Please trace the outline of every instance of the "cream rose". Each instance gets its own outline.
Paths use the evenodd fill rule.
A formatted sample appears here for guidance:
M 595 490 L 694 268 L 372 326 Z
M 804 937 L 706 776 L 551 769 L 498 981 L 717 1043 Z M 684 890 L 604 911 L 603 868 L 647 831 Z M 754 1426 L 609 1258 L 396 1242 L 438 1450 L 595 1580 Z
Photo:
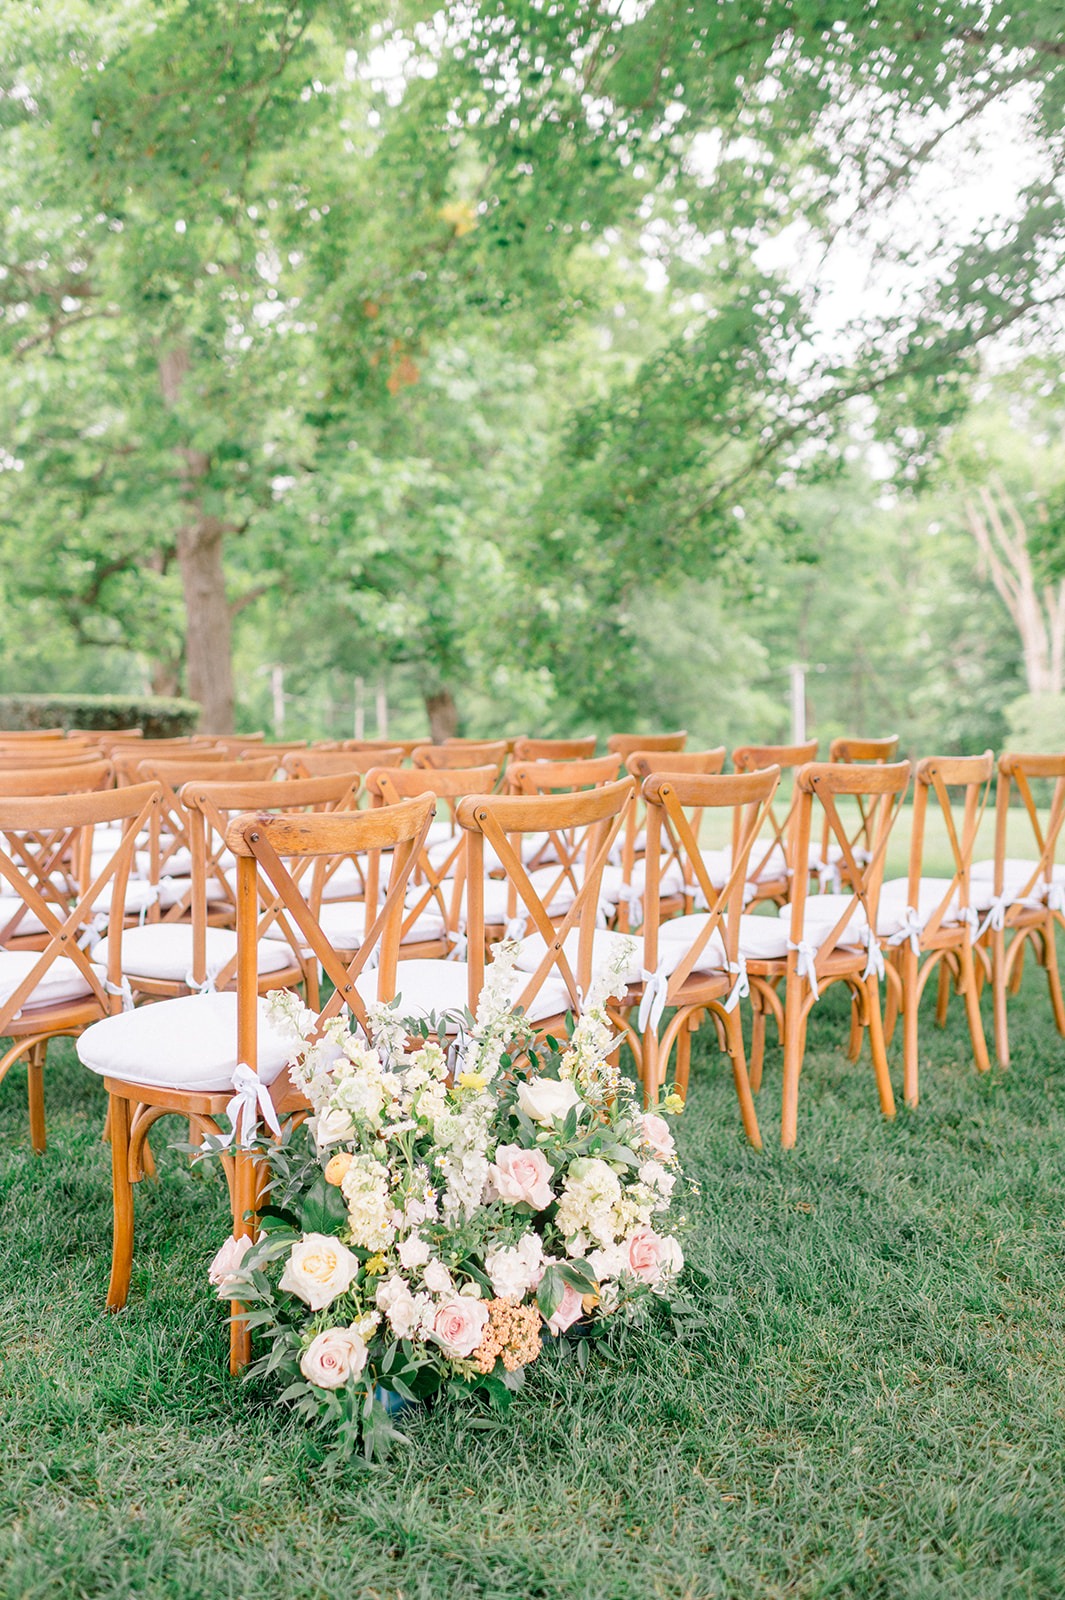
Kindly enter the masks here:
M 571 1108 L 580 1103 L 580 1095 L 571 1081 L 536 1077 L 518 1085 L 518 1103 L 522 1110 L 534 1121 L 544 1125 L 563 1120 Z
M 453 1282 L 449 1271 L 442 1262 L 435 1258 L 428 1261 L 423 1272 L 423 1279 L 426 1289 L 435 1294 L 450 1293 L 453 1288 Z
M 504 1145 L 497 1148 L 495 1161 L 489 1168 L 489 1177 L 500 1199 L 510 1204 L 525 1203 L 540 1211 L 552 1203 L 553 1197 L 551 1186 L 552 1168 L 542 1150 L 528 1150 L 516 1145 Z
M 675 1142 L 665 1119 L 653 1113 L 642 1113 L 642 1128 L 644 1140 L 660 1160 L 671 1160 L 675 1153 Z
M 304 1301 L 313 1310 L 323 1309 L 350 1287 L 359 1270 L 359 1259 L 336 1238 L 313 1233 L 307 1235 L 293 1247 L 280 1280 L 280 1287 Z
M 300 1367 L 305 1379 L 319 1387 L 331 1390 L 342 1387 L 349 1377 L 359 1375 L 365 1367 L 368 1355 L 367 1346 L 355 1327 L 344 1329 L 336 1328 L 319 1333 L 300 1357 Z
M 480 1300 L 462 1296 L 447 1302 L 438 1309 L 430 1336 L 441 1347 L 445 1354 L 455 1359 L 467 1359 L 480 1344 L 490 1314 L 486 1305 Z
M 221 1298 L 227 1298 L 233 1276 L 239 1269 L 248 1250 L 253 1242 L 249 1234 L 238 1238 L 231 1235 L 222 1245 L 211 1262 L 208 1271 L 209 1281 L 218 1291 Z

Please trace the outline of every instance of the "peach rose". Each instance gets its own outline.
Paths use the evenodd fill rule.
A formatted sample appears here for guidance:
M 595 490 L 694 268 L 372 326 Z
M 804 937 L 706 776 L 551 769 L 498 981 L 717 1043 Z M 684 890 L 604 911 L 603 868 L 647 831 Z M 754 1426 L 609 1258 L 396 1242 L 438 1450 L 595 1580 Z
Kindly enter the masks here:
M 316 1311 L 325 1308 L 340 1294 L 346 1291 L 357 1276 L 360 1264 L 358 1258 L 336 1238 L 311 1232 L 293 1246 L 280 1280 L 280 1288 L 295 1295 Z
M 642 1129 L 645 1142 L 660 1160 L 670 1160 L 675 1153 L 675 1142 L 665 1119 L 653 1113 L 644 1113 L 642 1119 Z
M 359 1376 L 366 1364 L 368 1353 L 366 1344 L 354 1326 L 346 1329 L 334 1328 L 318 1334 L 300 1358 L 300 1367 L 305 1379 L 320 1388 L 335 1389 L 343 1386 L 350 1376 Z
M 254 1242 L 249 1234 L 238 1238 L 231 1235 L 223 1244 L 214 1257 L 208 1269 L 209 1282 L 218 1290 L 220 1298 L 228 1298 L 232 1277 L 239 1269 L 248 1250 Z
M 455 1359 L 467 1359 L 479 1345 L 490 1315 L 488 1308 L 481 1300 L 463 1296 L 447 1302 L 438 1309 L 430 1336 L 441 1347 L 445 1354 Z
M 554 1197 L 551 1188 L 552 1169 L 542 1150 L 528 1150 L 516 1145 L 504 1145 L 497 1148 L 495 1161 L 489 1168 L 489 1177 L 501 1199 L 510 1204 L 527 1203 L 535 1210 L 541 1210 L 550 1205 Z
M 354 1158 L 350 1152 L 338 1152 L 331 1157 L 324 1170 L 325 1180 L 328 1184 L 339 1187 L 353 1162 Z
M 563 1299 L 547 1323 L 548 1328 L 556 1335 L 564 1332 L 581 1317 L 584 1311 L 583 1296 L 568 1283 L 564 1287 Z

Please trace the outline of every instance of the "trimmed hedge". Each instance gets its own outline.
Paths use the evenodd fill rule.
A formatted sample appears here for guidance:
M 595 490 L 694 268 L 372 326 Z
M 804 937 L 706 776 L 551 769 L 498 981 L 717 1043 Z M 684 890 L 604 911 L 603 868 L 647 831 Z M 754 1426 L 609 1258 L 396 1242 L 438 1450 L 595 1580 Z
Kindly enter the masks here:
M 200 704 L 187 699 L 154 697 L 137 698 L 117 695 L 37 694 L 0 695 L 0 731 L 28 731 L 58 727 L 88 729 L 105 732 L 138 727 L 150 738 L 176 737 L 194 731 L 200 715 Z

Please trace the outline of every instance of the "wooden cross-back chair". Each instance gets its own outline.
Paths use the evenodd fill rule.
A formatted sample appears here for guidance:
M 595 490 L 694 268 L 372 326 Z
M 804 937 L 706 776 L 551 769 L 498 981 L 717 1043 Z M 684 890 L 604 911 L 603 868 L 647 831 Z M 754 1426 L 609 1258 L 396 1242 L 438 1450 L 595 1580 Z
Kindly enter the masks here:
M 107 761 L 78 762 L 64 766 L 28 767 L 0 773 L 0 796 L 9 799 L 34 796 L 53 796 L 103 791 L 113 787 L 113 769 Z M 23 899 L 0 885 L 0 948 L 39 948 L 48 935 L 42 923 L 33 914 Z M 39 882 L 42 894 L 56 905 L 65 907 L 69 897 L 79 885 L 85 864 L 67 853 L 50 851 L 53 869 Z M 28 828 L 17 843 L 12 835 L 12 846 L 21 850 L 28 865 L 34 860 L 34 853 L 50 850 L 48 830 Z
M 595 734 L 585 737 L 565 738 L 542 738 L 520 737 L 513 741 L 512 758 L 516 762 L 541 761 L 565 761 L 590 758 L 595 755 L 597 740 Z
M 267 1001 L 260 993 L 257 959 L 261 906 L 275 900 L 335 989 L 319 1014 L 323 1023 L 346 1006 L 363 1026 L 368 1020 L 360 992 L 372 956 L 377 960 L 373 991 L 388 999 L 394 980 L 403 900 L 415 849 L 431 816 L 431 800 L 406 801 L 401 807 L 362 812 L 241 814 L 230 822 L 225 839 L 237 862 L 238 981 L 236 990 L 166 1000 L 109 1018 L 82 1034 L 77 1047 L 83 1063 L 102 1078 L 109 1097 L 114 1213 L 112 1264 L 106 1307 L 114 1312 L 124 1306 L 129 1292 L 134 1244 L 133 1187 L 143 1174 L 146 1135 L 159 1117 L 173 1113 L 188 1121 L 195 1133 L 225 1139 L 224 1118 L 234 1126 L 223 1164 L 229 1188 L 233 1233 L 254 1235 L 264 1173 L 246 1144 L 268 1102 L 273 1117 L 305 1111 L 306 1102 L 285 1071 L 293 1056 L 293 1039 L 270 1022 Z M 339 958 L 315 921 L 304 891 L 318 859 L 371 850 L 392 851 L 392 872 L 387 896 L 362 946 L 350 963 Z M 249 1358 L 247 1326 L 236 1320 L 231 1324 L 230 1367 L 236 1372 Z
M 497 773 L 501 772 L 507 755 L 507 742 L 502 740 L 437 745 L 427 744 L 416 747 L 411 754 L 412 766 L 437 770 L 460 769 L 490 765 L 495 766 Z
M 97 764 L 107 759 L 99 748 L 87 745 L 69 746 L 65 743 L 53 745 L 27 745 L 16 750 L 0 750 L 0 772 L 5 774 L 28 770 L 58 769 Z
M 898 759 L 899 735 L 892 735 L 881 738 L 860 738 L 849 736 L 839 736 L 830 741 L 829 762 L 855 764 L 864 763 L 883 764 Z M 811 862 L 811 870 L 816 872 L 823 888 L 830 882 L 836 888 L 847 881 L 840 865 L 840 852 L 829 838 L 826 825 L 817 862 Z M 855 855 L 859 862 L 871 852 L 871 819 L 867 814 L 865 802 L 859 797 L 856 804 L 857 819 L 850 836 Z
M 851 1057 L 857 1060 L 863 1032 L 867 1029 L 882 1113 L 892 1117 L 895 1108 L 885 1048 L 879 984 L 883 963 L 876 932 L 880 888 L 891 830 L 909 786 L 910 763 L 876 765 L 809 763 L 796 774 L 797 800 L 791 811 L 790 859 L 804 863 L 809 855 L 815 803 L 828 817 L 832 841 L 838 844 L 854 893 L 810 895 L 807 872 L 794 872 L 790 904 L 781 907 L 777 917 L 785 948 L 764 960 L 746 959 L 753 1011 L 751 1081 L 756 1093 L 761 1079 L 766 1013 L 773 1012 L 783 1037 L 782 1143 L 791 1148 L 796 1140 L 798 1092 L 809 1012 L 823 991 L 834 983 L 845 982 L 852 994 Z M 849 814 L 841 814 L 838 801 L 852 801 L 858 794 L 872 802 L 872 853 L 868 862 L 858 862 L 849 836 Z M 783 983 L 783 1000 L 776 990 Z
M 619 755 L 623 762 L 638 751 L 679 752 L 685 750 L 688 736 L 686 730 L 657 734 L 634 734 L 616 733 L 609 736 L 607 740 L 607 752 Z
M 405 759 L 402 746 L 378 750 L 354 751 L 314 749 L 288 753 L 282 760 L 282 768 L 289 777 L 306 778 L 355 773 L 364 776 L 376 767 L 400 767 Z
M 148 878 L 159 891 L 152 918 L 174 923 L 191 918 L 193 885 L 191 878 L 192 856 L 187 813 L 179 794 L 185 783 L 200 779 L 221 782 L 251 782 L 272 780 L 277 766 L 272 756 L 255 761 L 229 759 L 225 757 L 191 755 L 177 759 L 150 758 L 136 763 L 132 769 L 141 781 L 156 781 L 162 789 L 163 802 L 155 818 L 148 842 Z M 221 901 L 216 920 L 222 923 L 231 921 L 231 909 L 226 898 L 210 887 L 207 892 Z M 116 768 L 121 775 L 124 763 L 116 756 Z
M 466 881 L 466 835 L 457 822 L 458 803 L 468 795 L 490 793 L 497 773 L 494 764 L 465 769 L 379 768 L 367 775 L 366 786 L 372 805 L 389 805 L 419 795 L 433 795 L 435 808 L 434 819 L 415 863 L 404 916 L 400 953 L 404 960 L 463 952 L 465 944 L 465 921 L 462 904 Z M 366 884 L 366 905 L 375 906 L 378 889 L 376 878 L 377 863 L 371 861 Z
M 124 935 L 123 972 L 135 996 L 176 997 L 198 991 L 213 992 L 233 986 L 237 967 L 235 861 L 224 842 L 231 815 L 251 809 L 295 813 L 354 809 L 358 775 L 280 783 L 270 779 L 217 781 L 211 772 L 183 785 L 178 796 L 185 818 L 191 865 L 188 890 L 189 920 L 157 920 Z M 305 984 L 311 994 L 317 982 L 317 970 L 306 965 L 290 928 L 273 905 L 263 905 L 258 959 L 262 990 Z
M 749 853 L 762 828 L 780 777 L 776 767 L 749 774 L 648 773 L 642 784 L 647 838 L 647 911 L 644 923 L 642 983 L 625 1009 L 639 1002 L 638 1028 L 625 1018 L 625 1031 L 641 1069 L 647 1103 L 653 1104 L 666 1077 L 671 1051 L 677 1046 L 677 1091 L 686 1095 L 690 1068 L 691 1035 L 707 1011 L 714 1018 L 721 1046 L 730 1057 L 745 1133 L 756 1148 L 762 1146 L 746 1065 L 739 1002 L 747 988 L 744 942 L 745 925 L 758 919 L 743 916 Z M 733 840 L 730 868 L 722 882 L 713 881 L 700 846 L 697 820 L 708 810 L 726 810 Z M 674 918 L 664 916 L 663 863 L 668 857 L 697 891 L 703 909 Z M 659 1024 L 666 1008 L 673 1008 L 673 1015 L 659 1039 Z
M 346 751 L 388 750 L 398 747 L 402 748 L 406 759 L 410 758 L 415 749 L 425 747 L 428 742 L 426 738 L 408 739 L 380 737 L 369 739 L 354 739 L 338 741 L 337 747 Z
M 103 970 L 90 959 L 86 946 L 102 897 L 110 898 L 109 932 L 120 935 L 126 887 L 139 831 L 146 826 L 161 800 L 157 786 L 149 784 L 113 791 L 0 799 L 0 872 L 5 896 L 22 903 L 44 934 L 36 949 L 0 949 L 0 1035 L 13 1041 L 0 1060 L 0 1082 L 16 1061 L 26 1057 L 31 1141 L 38 1153 L 46 1148 L 43 1073 L 48 1042 L 55 1037 L 74 1034 L 116 1009 L 122 990 L 117 936 L 114 957 Z M 101 823 L 121 826 L 116 846 L 91 870 L 94 831 Z M 70 863 L 59 874 L 65 890 L 57 895 L 57 863 Z
M 787 902 L 791 892 L 793 864 L 789 855 L 789 833 L 798 796 L 797 786 L 794 781 L 789 789 L 779 788 L 767 815 L 764 835 L 752 848 L 748 865 L 749 880 L 754 886 L 753 901 L 769 901 L 779 906 Z M 793 775 L 806 764 L 816 760 L 819 741 L 813 739 L 796 745 L 768 744 L 738 746 L 731 753 L 736 772 L 747 773 L 775 766 Z
M 504 770 L 502 787 L 503 792 L 528 795 L 541 795 L 576 792 L 616 781 L 620 775 L 621 759 L 617 754 L 608 754 L 601 757 L 579 758 L 546 762 L 540 760 L 513 762 Z M 559 856 L 555 844 L 549 837 L 526 834 L 522 842 L 527 866 L 545 867 L 559 861 Z M 489 874 L 501 876 L 502 868 L 490 848 L 485 853 L 485 864 Z M 574 840 L 569 840 L 570 854 Z
M 606 881 L 611 894 L 616 889 L 616 927 L 626 933 L 643 921 L 646 884 L 646 826 L 643 814 L 642 788 L 638 788 L 636 804 L 631 808 L 622 837 L 621 860 L 607 868 Z M 726 755 L 724 746 L 702 751 L 666 751 L 638 750 L 627 758 L 626 768 L 640 786 L 652 773 L 711 776 L 722 772 Z M 667 858 L 658 878 L 661 915 L 669 915 L 681 909 L 692 910 L 695 879 L 685 869 L 684 859 L 667 832 L 662 847 Z M 690 819 L 697 838 L 701 825 L 701 816 L 694 813 Z
M 485 855 L 489 848 L 502 867 L 507 894 L 506 927 L 520 934 L 518 964 L 521 975 L 516 1000 L 541 1033 L 563 1033 L 567 1013 L 578 1014 L 595 967 L 615 954 L 620 936 L 601 929 L 601 878 L 612 847 L 634 802 L 635 784 L 630 777 L 564 794 L 472 796 L 459 803 L 458 820 L 467 833 L 468 909 L 468 1003 L 474 1011 L 484 980 L 486 952 L 498 927 L 496 911 L 486 901 Z M 522 838 L 543 833 L 556 842 L 558 864 L 538 869 L 530 868 L 523 859 Z
M 1059 1033 L 1065 1035 L 1065 1008 L 1056 951 L 1056 927 L 1065 924 L 1065 864 L 1056 864 L 1065 816 L 1065 755 L 1008 752 L 999 757 L 996 796 L 994 857 L 974 863 L 972 874 L 973 902 L 980 914 L 979 943 L 993 992 L 995 1053 L 1000 1066 L 1009 1066 L 1008 997 L 1019 988 L 1026 948 L 1030 945 L 1046 973 L 1053 1015 Z M 1020 814 L 1025 818 L 1032 855 L 1009 856 L 1009 818 Z M 1032 785 L 1050 785 L 1049 808 L 1039 806 Z
M 918 1015 L 919 1001 L 933 972 L 938 972 L 941 996 L 946 992 L 951 975 L 964 998 L 975 1064 L 981 1072 L 988 1070 L 989 1060 L 980 1011 L 979 986 L 973 949 L 978 915 L 972 905 L 970 880 L 974 848 L 994 773 L 994 755 L 989 749 L 982 756 L 963 758 L 926 758 L 916 763 L 910 852 L 907 878 L 884 881 L 880 892 L 877 933 L 887 956 L 885 1034 L 889 1043 L 899 1011 L 903 1022 L 904 1097 L 907 1105 L 917 1105 L 919 1092 Z M 929 810 L 945 829 L 953 861 L 951 877 L 924 876 L 923 863 Z

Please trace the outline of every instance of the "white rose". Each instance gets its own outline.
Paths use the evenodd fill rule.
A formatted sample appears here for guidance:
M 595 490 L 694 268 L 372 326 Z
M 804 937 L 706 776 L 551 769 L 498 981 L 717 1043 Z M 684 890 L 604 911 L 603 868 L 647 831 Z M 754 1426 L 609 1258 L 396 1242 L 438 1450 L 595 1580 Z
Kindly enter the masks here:
M 211 1262 L 208 1271 L 209 1282 L 218 1290 L 220 1298 L 228 1298 L 228 1292 L 231 1286 L 232 1275 L 238 1271 L 244 1258 L 253 1241 L 249 1234 L 238 1238 L 231 1235 L 222 1245 Z
M 491 1281 L 494 1294 L 500 1298 L 518 1301 L 522 1299 L 530 1286 L 530 1266 L 517 1249 L 504 1248 L 486 1253 L 485 1267 Z
M 437 1258 L 429 1261 L 424 1270 L 423 1279 L 426 1287 L 431 1293 L 440 1294 L 450 1292 L 453 1287 L 451 1276 L 447 1268 Z
M 571 1081 L 537 1077 L 518 1085 L 518 1104 L 530 1119 L 545 1126 L 564 1119 L 571 1108 L 581 1102 L 581 1097 Z
M 354 1326 L 344 1329 L 331 1329 L 318 1334 L 300 1358 L 300 1367 L 305 1379 L 319 1387 L 331 1389 L 341 1388 L 350 1376 L 359 1376 L 366 1364 L 368 1353 L 366 1344 Z
M 681 1247 L 676 1239 L 671 1236 L 666 1236 L 661 1239 L 661 1262 L 663 1276 L 673 1277 L 680 1272 L 684 1264 L 684 1256 Z
M 318 1148 L 323 1149 L 329 1145 L 352 1137 L 354 1133 L 354 1126 L 350 1113 L 345 1109 L 338 1107 L 330 1107 L 320 1113 L 315 1122 L 315 1137 Z
M 429 1260 L 431 1254 L 429 1245 L 418 1234 L 412 1234 L 397 1246 L 397 1253 L 402 1264 L 406 1269 L 411 1270 L 423 1265 Z
M 348 1289 L 359 1272 L 359 1259 L 336 1238 L 313 1233 L 307 1235 L 293 1247 L 281 1277 L 280 1287 L 304 1301 L 313 1310 L 320 1310 L 327 1306 L 340 1294 Z

